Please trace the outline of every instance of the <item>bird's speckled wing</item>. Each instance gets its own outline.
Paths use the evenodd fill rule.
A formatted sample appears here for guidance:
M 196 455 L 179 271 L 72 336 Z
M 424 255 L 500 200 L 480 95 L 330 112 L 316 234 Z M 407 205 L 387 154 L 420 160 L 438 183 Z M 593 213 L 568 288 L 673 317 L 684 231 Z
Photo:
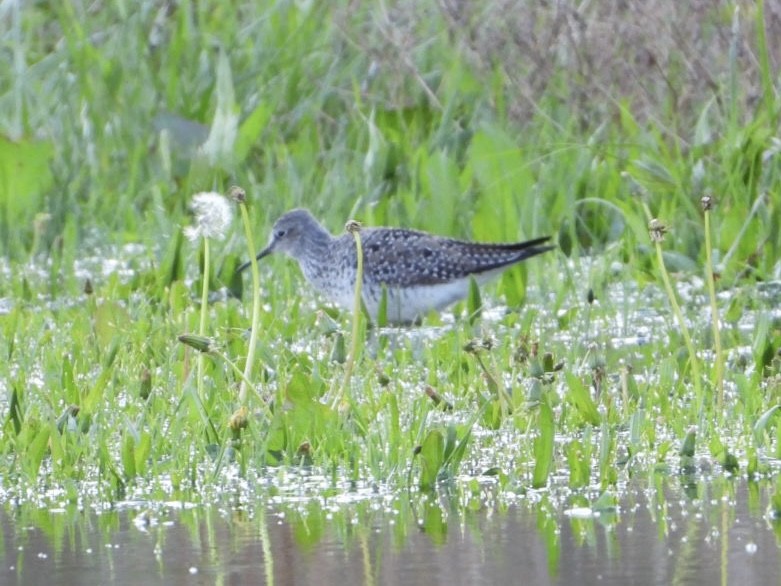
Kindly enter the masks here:
M 439 237 L 417 231 L 390 228 L 364 229 L 360 232 L 364 254 L 364 270 L 371 273 L 389 287 L 405 287 L 438 284 L 502 268 L 554 248 L 544 244 L 550 237 L 544 237 L 524 242 L 500 244 L 467 242 Z

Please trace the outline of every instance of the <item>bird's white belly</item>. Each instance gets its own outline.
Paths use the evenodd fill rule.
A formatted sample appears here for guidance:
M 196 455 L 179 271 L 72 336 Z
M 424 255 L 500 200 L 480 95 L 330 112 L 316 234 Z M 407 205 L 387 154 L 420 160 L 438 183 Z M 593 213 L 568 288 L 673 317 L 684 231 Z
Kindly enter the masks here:
M 425 316 L 432 311 L 437 311 L 467 297 L 469 289 L 469 278 L 461 278 L 449 282 L 430 285 L 420 285 L 400 288 L 388 287 L 385 290 L 387 298 L 386 313 L 388 323 L 411 323 Z M 331 300 L 349 312 L 354 308 L 354 275 L 332 273 L 326 278 L 322 275 L 308 274 L 305 269 L 305 274 L 310 282 Z M 362 301 L 373 322 L 377 322 L 383 291 L 377 287 L 367 287 L 365 283 L 362 292 Z M 502 271 L 493 271 L 474 276 L 479 285 L 487 281 Z M 349 282 L 349 287 L 344 285 Z
M 460 279 L 447 283 L 434 285 L 416 286 L 404 288 L 386 288 L 386 315 L 388 323 L 409 323 L 421 318 L 433 311 L 438 311 L 467 296 L 469 288 L 469 279 Z M 373 320 L 377 322 L 382 296 L 381 292 L 375 295 L 364 293 L 363 300 L 366 308 Z

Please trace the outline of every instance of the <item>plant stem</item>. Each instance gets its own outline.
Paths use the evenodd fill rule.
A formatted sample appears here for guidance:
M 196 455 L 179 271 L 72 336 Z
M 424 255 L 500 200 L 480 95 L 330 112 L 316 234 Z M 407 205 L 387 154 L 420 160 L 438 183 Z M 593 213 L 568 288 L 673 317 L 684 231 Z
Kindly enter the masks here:
M 257 396 L 261 399 L 263 409 L 266 415 L 271 418 L 272 414 L 267 404 L 262 401 L 263 397 L 257 391 L 252 384 L 250 380 L 246 379 L 244 374 L 238 366 L 222 353 L 217 351 L 211 351 L 212 355 L 219 358 L 231 367 L 231 368 L 240 379 L 245 389 L 250 389 L 255 390 Z
M 714 340 L 715 362 L 715 373 L 717 393 L 717 410 L 721 417 L 724 395 L 723 376 L 724 368 L 720 332 L 720 328 L 719 323 L 720 319 L 715 290 L 715 283 L 713 271 L 710 217 L 709 211 L 707 208 L 704 212 L 706 259 L 706 278 L 708 286 L 711 310 L 712 327 Z
M 253 294 L 253 304 L 250 337 L 244 371 L 239 390 L 239 401 L 240 405 L 244 405 L 247 399 L 248 389 L 251 379 L 258 336 L 259 327 L 260 305 L 261 307 L 259 273 L 254 242 L 248 210 L 246 204 L 242 202 L 239 206 L 240 208 L 251 265 Z
M 687 348 L 691 364 L 692 374 L 700 408 L 703 400 L 699 363 L 688 328 L 678 303 L 667 272 L 664 262 L 661 244 L 659 241 L 654 241 L 655 248 L 660 271 L 667 295 L 677 320 Z
M 203 237 L 204 251 L 204 256 L 202 278 L 202 289 L 200 318 L 199 329 L 199 336 L 206 336 L 206 326 L 208 306 L 208 295 L 210 267 L 210 250 L 208 238 Z M 198 354 L 197 370 L 198 378 L 197 382 L 198 396 L 201 401 L 204 402 L 204 381 L 205 357 L 202 352 Z
M 356 244 L 356 253 L 357 261 L 353 311 L 352 332 L 352 337 L 349 354 L 346 361 L 344 378 L 340 389 L 332 404 L 334 408 L 338 405 L 344 394 L 348 390 L 356 357 L 358 350 L 358 341 L 361 312 L 362 287 L 363 275 L 363 257 L 362 244 L 357 223 L 348 222 L 348 231 L 352 233 Z

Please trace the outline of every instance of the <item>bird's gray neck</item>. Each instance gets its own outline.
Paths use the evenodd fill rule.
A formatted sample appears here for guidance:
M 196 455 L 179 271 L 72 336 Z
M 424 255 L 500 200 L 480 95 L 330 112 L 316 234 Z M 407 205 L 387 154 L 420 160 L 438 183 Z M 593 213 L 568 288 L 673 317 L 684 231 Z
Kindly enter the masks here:
M 304 233 L 301 237 L 300 248 L 296 256 L 304 271 L 313 266 L 320 265 L 330 257 L 336 239 L 324 228 L 317 223 Z

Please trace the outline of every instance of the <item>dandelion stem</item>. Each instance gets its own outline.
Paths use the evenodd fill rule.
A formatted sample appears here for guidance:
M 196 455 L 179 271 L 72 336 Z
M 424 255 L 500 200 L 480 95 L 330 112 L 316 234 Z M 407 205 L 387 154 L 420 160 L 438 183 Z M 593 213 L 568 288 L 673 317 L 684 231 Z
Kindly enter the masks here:
M 655 240 L 654 243 L 660 271 L 667 295 L 680 328 L 688 351 L 695 388 L 698 399 L 699 407 L 701 407 L 703 399 L 699 362 L 689 331 L 678 302 L 664 263 L 661 241 Z
M 710 221 L 710 207 L 704 207 L 705 240 L 706 254 L 706 277 L 710 301 L 711 311 L 712 327 L 714 339 L 715 363 L 715 374 L 717 393 L 717 410 L 721 417 L 724 396 L 723 375 L 723 360 L 719 322 L 720 318 L 717 303 L 712 258 L 711 230 Z
M 357 261 L 352 322 L 352 337 L 349 354 L 346 361 L 344 378 L 340 389 L 333 401 L 332 407 L 336 408 L 341 400 L 345 392 L 348 392 L 350 382 L 358 349 L 359 328 L 361 315 L 362 283 L 363 279 L 363 255 L 362 244 L 360 234 L 360 228 L 358 223 L 352 221 L 347 223 L 347 229 L 353 235 L 356 245 L 356 253 Z
M 194 224 L 184 228 L 184 234 L 192 243 L 202 239 L 203 245 L 202 290 L 198 336 L 205 339 L 208 308 L 208 298 L 210 278 L 210 238 L 223 239 L 232 219 L 232 208 L 225 197 L 217 193 L 211 192 L 203 192 L 194 195 L 190 207 L 194 214 L 195 220 Z M 205 357 L 201 352 L 198 357 L 197 368 L 197 393 L 199 400 L 203 405 L 205 397 L 204 389 Z
M 209 238 L 203 237 L 203 250 L 204 252 L 202 278 L 202 289 L 200 315 L 199 330 L 199 336 L 206 336 L 206 326 L 208 306 L 208 295 L 210 267 L 210 253 Z M 198 376 L 197 385 L 199 398 L 203 403 L 204 399 L 204 382 L 205 356 L 201 351 L 198 356 L 197 368 Z
M 253 304 L 250 337 L 244 371 L 239 390 L 239 405 L 245 405 L 247 398 L 248 388 L 251 380 L 258 337 L 260 313 L 260 286 L 259 273 L 250 219 L 246 203 L 239 203 L 251 265 L 253 296 Z

